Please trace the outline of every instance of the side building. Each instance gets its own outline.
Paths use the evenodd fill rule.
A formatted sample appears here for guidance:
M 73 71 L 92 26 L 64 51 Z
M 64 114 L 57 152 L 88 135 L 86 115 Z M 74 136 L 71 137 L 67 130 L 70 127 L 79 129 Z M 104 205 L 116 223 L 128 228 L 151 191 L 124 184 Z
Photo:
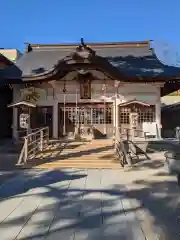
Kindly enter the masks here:
M 7 58 L 9 60 L 13 62 L 16 62 L 22 55 L 22 54 L 19 50 L 15 49 L 10 49 L 0 48 L 0 54 Z
M 10 87 L 4 81 L 4 83 L 0 85 L 0 111 L 2 114 L 1 118 L 0 119 L 0 139 L 9 138 L 13 137 L 12 136 L 13 122 L 13 113 L 12 109 L 8 108 L 7 109 L 7 105 L 11 103 L 13 99 L 13 95 L 12 86 Z M 8 49 L 0 48 L 0 71 L 7 71 L 8 68 L 13 66 L 16 61 L 22 56 L 22 54 L 19 50 L 13 49 Z

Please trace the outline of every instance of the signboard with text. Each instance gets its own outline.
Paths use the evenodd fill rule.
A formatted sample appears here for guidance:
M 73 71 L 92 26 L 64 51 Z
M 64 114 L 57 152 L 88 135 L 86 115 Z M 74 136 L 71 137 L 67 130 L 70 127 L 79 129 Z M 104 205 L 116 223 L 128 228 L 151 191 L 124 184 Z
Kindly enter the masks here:
M 20 127 L 26 129 L 28 128 L 28 124 L 29 114 L 21 113 L 19 119 L 20 123 Z

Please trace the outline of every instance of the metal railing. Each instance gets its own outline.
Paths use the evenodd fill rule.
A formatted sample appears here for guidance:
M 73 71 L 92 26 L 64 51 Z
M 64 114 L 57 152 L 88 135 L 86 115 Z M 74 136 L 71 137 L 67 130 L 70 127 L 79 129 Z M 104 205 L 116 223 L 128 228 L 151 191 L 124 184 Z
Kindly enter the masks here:
M 39 152 L 43 151 L 44 147 L 45 149 L 49 142 L 49 127 L 45 127 L 31 133 L 24 137 L 24 141 L 22 149 L 18 160 L 17 165 L 22 165 L 26 163 L 28 159 L 33 157 Z

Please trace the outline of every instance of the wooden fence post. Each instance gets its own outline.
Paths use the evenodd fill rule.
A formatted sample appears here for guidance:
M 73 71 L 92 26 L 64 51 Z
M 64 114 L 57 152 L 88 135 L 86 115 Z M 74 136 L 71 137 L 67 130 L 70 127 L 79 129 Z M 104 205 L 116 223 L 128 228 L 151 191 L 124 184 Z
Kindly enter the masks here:
M 24 156 L 24 163 L 26 163 L 28 158 L 28 138 L 25 138 L 25 143 Z
M 41 129 L 40 132 L 40 151 L 44 150 L 43 149 L 43 129 Z

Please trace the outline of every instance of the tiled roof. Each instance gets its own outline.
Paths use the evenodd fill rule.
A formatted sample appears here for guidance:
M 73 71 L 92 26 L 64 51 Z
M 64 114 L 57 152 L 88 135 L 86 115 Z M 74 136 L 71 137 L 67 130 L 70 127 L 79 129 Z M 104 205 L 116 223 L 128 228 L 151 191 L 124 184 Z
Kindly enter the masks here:
M 145 44 L 141 46 L 131 44 L 131 45 L 123 47 L 123 45 L 114 47 L 115 46 L 103 44 L 105 45 L 95 45 L 90 46 L 96 53 L 98 55 L 106 59 L 121 73 L 126 76 L 158 77 L 171 77 L 180 76 L 180 68 L 172 67 L 163 65 L 157 58 L 153 51 L 154 50 L 149 49 L 149 44 Z M 60 60 L 68 56 L 75 51 L 75 47 L 72 45 L 69 46 L 67 45 L 59 47 L 58 45 L 50 46 L 37 47 L 32 47 L 32 51 L 24 54 L 18 61 L 17 59 L 16 65 L 10 68 L 5 72 L 0 71 L 0 76 L 7 76 L 11 77 L 19 74 L 22 76 L 31 76 L 45 73 L 51 71 Z

